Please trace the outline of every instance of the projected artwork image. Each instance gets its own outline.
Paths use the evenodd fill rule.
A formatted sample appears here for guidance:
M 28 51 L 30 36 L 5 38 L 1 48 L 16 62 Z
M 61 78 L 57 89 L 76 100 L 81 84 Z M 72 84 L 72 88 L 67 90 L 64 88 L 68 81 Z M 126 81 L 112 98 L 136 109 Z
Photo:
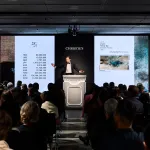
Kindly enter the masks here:
M 134 61 L 135 70 L 134 74 L 135 78 L 135 84 L 142 83 L 144 86 L 146 91 L 148 91 L 149 75 L 148 66 L 149 62 L 147 61 L 149 61 L 148 54 L 149 56 L 148 49 L 148 37 L 146 36 L 135 36 L 134 41 L 135 48 L 134 53 L 135 53 L 134 57 L 135 63 Z
M 100 56 L 100 70 L 129 70 L 129 58 L 128 54 L 127 56 L 118 56 L 114 55 L 116 56 L 110 55 L 112 56 Z

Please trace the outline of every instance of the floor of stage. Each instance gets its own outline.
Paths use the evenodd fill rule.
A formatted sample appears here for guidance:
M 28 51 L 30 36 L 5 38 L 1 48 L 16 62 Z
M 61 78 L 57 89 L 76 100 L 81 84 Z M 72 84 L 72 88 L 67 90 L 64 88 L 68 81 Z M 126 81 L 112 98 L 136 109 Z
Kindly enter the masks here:
M 77 119 L 81 118 L 82 110 L 66 110 L 66 117 L 69 118 L 79 118 Z
M 66 110 L 67 121 L 62 123 L 61 127 L 61 131 L 59 132 L 58 145 L 58 149 L 63 150 L 90 150 L 92 149 L 88 146 L 86 146 L 78 139 L 79 135 L 85 136 L 86 134 L 86 125 L 83 119 L 81 119 L 81 115 L 82 111 L 80 110 Z

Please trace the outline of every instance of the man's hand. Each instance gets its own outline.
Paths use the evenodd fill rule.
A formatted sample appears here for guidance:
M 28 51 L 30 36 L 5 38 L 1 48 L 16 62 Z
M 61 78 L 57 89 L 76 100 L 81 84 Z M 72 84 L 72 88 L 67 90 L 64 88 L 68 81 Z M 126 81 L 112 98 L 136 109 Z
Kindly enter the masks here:
M 55 67 L 55 64 L 51 63 L 52 66 Z
M 84 73 L 84 71 L 82 70 L 80 70 L 79 73 Z

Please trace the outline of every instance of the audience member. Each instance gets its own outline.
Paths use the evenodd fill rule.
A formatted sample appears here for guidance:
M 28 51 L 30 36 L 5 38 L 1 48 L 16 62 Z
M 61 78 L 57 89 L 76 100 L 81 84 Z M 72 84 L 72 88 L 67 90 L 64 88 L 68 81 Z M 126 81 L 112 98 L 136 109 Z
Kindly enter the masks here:
M 64 91 L 59 88 L 56 84 L 51 83 L 49 84 L 48 85 L 48 89 L 50 97 L 51 97 L 49 101 L 55 105 L 58 109 L 59 116 L 62 121 L 66 121 L 67 117 L 66 119 L 65 112 L 65 96 Z
M 47 89 L 48 87 L 48 91 L 51 91 L 53 89 L 54 85 L 53 83 L 49 83 Z
M 114 113 L 116 110 L 118 103 L 118 101 L 116 99 L 112 98 L 110 99 L 109 99 L 104 103 L 104 107 L 105 115 L 107 120 L 111 118 L 112 119 L 114 115 Z
M 144 92 L 142 93 L 141 93 L 139 97 L 139 101 L 142 102 L 144 110 L 144 116 L 148 116 L 149 110 L 150 98 L 149 93 Z
M 106 81 L 103 85 L 104 88 L 108 89 L 109 87 L 109 85 Z
M 119 88 L 114 88 L 110 90 L 110 92 L 109 97 L 112 98 L 113 98 L 119 101 L 119 100 L 123 100 L 123 96 L 122 98 L 119 91 Z
M 11 150 L 9 147 L 9 146 L 6 141 L 7 136 L 10 129 L 11 129 L 12 121 L 11 117 L 4 111 L 2 110 L 0 110 L 0 150 Z
M 115 88 L 115 83 L 114 82 L 110 82 L 109 85 L 110 90 L 111 89 Z
M 28 89 L 32 88 L 33 86 L 34 85 L 30 83 L 28 86 Z
M 128 91 L 128 98 L 127 96 L 126 101 L 130 101 L 132 105 L 132 107 L 136 109 L 136 113 L 139 114 L 140 113 L 144 113 L 144 110 L 143 105 L 139 100 L 138 96 L 139 92 L 139 90 L 136 86 L 132 85 L 133 86 L 129 86 Z
M 51 96 L 49 92 L 44 92 L 43 95 L 43 99 L 44 103 L 42 104 L 41 108 L 46 110 L 48 114 L 49 113 L 54 113 L 56 117 L 56 120 L 59 116 L 58 109 L 56 106 L 57 105 L 55 105 L 50 101 L 52 97 Z
M 23 81 L 17 81 L 17 84 L 16 89 L 20 91 L 21 90 L 22 82 Z
M 21 89 L 22 90 L 26 91 L 27 93 L 28 91 L 28 89 L 26 84 L 22 84 Z
M 98 150 L 96 149 L 107 150 L 132 150 L 130 149 L 143 150 L 145 145 L 146 150 L 150 149 L 149 142 L 149 131 L 147 127 L 143 137 L 143 129 L 142 134 L 136 133 L 137 130 L 135 129 L 136 123 L 135 121 L 138 115 L 148 117 L 149 110 L 148 105 L 150 101 L 149 94 L 144 92 L 144 88 L 142 84 L 138 84 L 137 86 L 132 85 L 127 89 L 126 85 L 120 84 L 116 88 L 114 82 L 108 83 L 104 83 L 102 88 L 92 83 L 87 84 L 87 91 L 85 94 L 83 106 L 82 116 L 86 120 L 87 134 L 85 137 L 79 136 L 80 140 L 84 142 L 84 144 L 89 145 L 90 142 L 93 150 Z M 39 83 L 29 84 L 28 87 L 20 81 L 17 82 L 17 87 L 13 88 L 13 83 L 9 82 L 10 83 L 4 82 L 5 86 L 0 84 L 0 147 L 1 150 L 1 143 L 9 149 L 18 150 L 47 150 L 47 141 L 52 141 L 53 134 L 57 133 L 56 132 L 56 126 L 57 120 L 62 121 L 66 120 L 65 111 L 65 92 L 61 89 L 56 86 L 56 84 L 50 83 L 47 85 L 48 91 L 41 93 L 39 91 Z M 10 130 L 5 132 L 5 136 L 1 136 L 2 130 L 1 121 L 4 122 L 8 120 L 1 120 L 1 114 L 7 118 L 11 117 L 12 121 L 12 127 L 13 128 L 9 127 Z M 2 113 L 6 111 L 6 115 Z M 143 122 L 142 126 L 146 125 Z M 145 144 L 144 141 L 144 137 L 145 139 Z
M 34 83 L 33 86 L 34 93 L 37 95 L 38 95 L 42 94 L 39 92 L 39 84 L 38 83 Z
M 95 149 L 98 142 L 100 144 L 103 140 L 104 137 L 114 134 L 116 130 L 116 126 L 114 120 L 114 114 L 116 110 L 118 103 L 119 102 L 115 99 L 111 98 L 112 99 L 108 99 L 104 104 L 104 108 L 106 119 L 105 121 L 100 123 L 100 125 L 94 127 L 92 133 L 94 134 L 91 134 L 90 139 L 92 146 L 93 149 Z
M 144 92 L 144 88 L 143 84 L 139 83 L 138 82 L 137 87 L 139 90 L 139 97 L 140 95 L 141 94 Z
M 37 123 L 39 119 L 40 109 L 37 103 L 32 101 L 27 101 L 22 107 L 20 113 L 21 118 L 21 122 L 24 123 L 19 127 L 20 133 L 20 143 L 22 147 L 21 150 L 47 150 L 47 145 L 45 141 L 45 138 L 40 133 L 42 132 L 38 131 L 37 124 Z
M 144 147 L 143 142 L 140 136 L 134 131 L 133 131 L 132 127 L 132 123 L 136 114 L 136 108 L 134 108 L 132 107 L 132 103 L 129 101 L 120 101 L 118 104 L 116 112 L 114 116 L 114 118 L 117 130 L 113 135 L 106 136 L 103 140 L 95 149 L 108 150 L 134 150 L 132 149 L 140 150 L 144 150 Z
M 13 83 L 11 82 L 10 81 L 7 85 L 7 89 L 9 90 L 13 88 Z

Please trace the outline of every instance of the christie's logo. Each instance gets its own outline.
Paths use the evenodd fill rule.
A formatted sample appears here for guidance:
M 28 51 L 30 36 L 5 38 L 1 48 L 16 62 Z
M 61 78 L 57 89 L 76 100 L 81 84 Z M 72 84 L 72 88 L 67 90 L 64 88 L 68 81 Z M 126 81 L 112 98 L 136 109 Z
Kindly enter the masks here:
M 108 49 L 112 49 L 112 46 L 111 48 L 108 44 L 107 46 L 104 41 L 101 41 L 100 44 L 100 50 Z
M 65 47 L 65 50 L 84 50 L 84 48 L 82 47 Z

